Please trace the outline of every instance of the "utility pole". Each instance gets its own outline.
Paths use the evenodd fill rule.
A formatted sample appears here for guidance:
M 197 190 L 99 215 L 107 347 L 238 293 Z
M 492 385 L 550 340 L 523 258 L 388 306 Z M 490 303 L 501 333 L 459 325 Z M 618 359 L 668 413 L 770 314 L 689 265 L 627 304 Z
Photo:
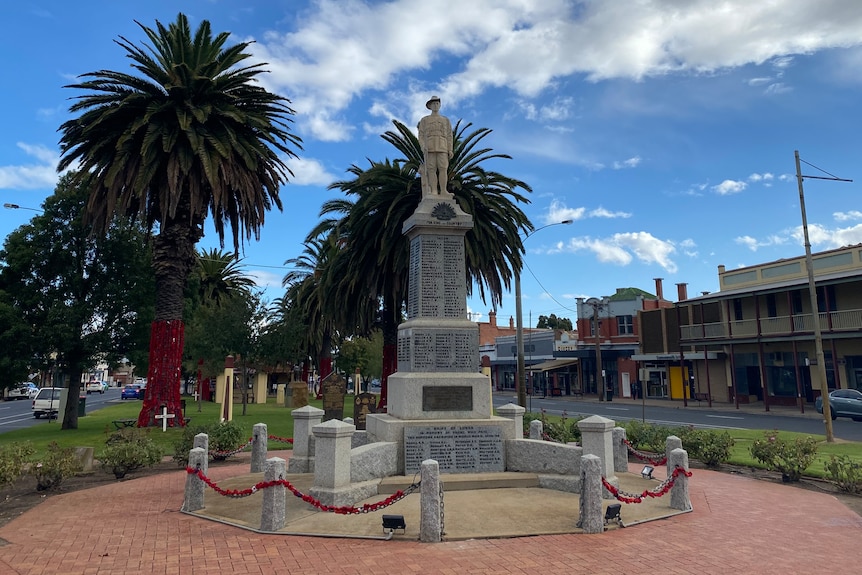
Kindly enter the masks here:
M 823 412 L 826 434 L 826 441 L 830 443 L 834 441 L 825 358 L 820 321 L 820 314 L 817 299 L 812 257 L 808 229 L 803 187 L 803 178 L 830 180 L 846 182 L 852 182 L 852 180 L 840 178 L 830 175 L 832 177 L 804 176 L 801 171 L 801 162 L 798 150 L 794 152 L 803 231 L 809 294 L 813 320 L 813 326 L 815 345 L 816 365 L 820 386 Z
M 599 401 L 605 401 L 605 393 L 606 395 L 604 376 L 604 371 L 602 367 L 601 344 L 599 314 L 599 308 L 604 305 L 596 298 L 590 298 L 585 303 L 591 306 L 593 310 L 593 321 L 595 341 L 596 369 L 596 378 Z
M 519 406 L 526 408 L 527 406 L 523 331 L 521 284 L 521 269 L 516 269 L 514 275 L 516 314 L 516 351 L 517 355 L 516 376 L 516 386 Z M 559 222 L 555 222 L 538 228 L 527 234 L 522 240 L 522 245 L 531 236 L 537 232 L 548 227 L 556 225 L 567 225 L 572 223 L 572 220 L 564 220 Z

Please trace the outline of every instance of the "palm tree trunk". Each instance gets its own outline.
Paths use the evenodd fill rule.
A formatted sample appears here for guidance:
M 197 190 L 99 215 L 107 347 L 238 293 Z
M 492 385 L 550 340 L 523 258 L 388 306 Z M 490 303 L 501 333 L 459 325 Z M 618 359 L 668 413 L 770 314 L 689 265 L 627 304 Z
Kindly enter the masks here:
M 156 298 L 155 319 L 151 327 L 151 331 L 148 376 L 142 408 L 138 418 L 138 427 L 148 427 L 162 424 L 154 416 L 161 414 L 163 407 L 176 417 L 167 421 L 170 426 L 182 426 L 184 422 L 180 390 L 184 333 L 182 317 L 185 284 L 195 262 L 195 245 L 201 234 L 201 226 L 189 225 L 187 218 L 179 214 L 170 222 L 163 224 L 161 233 L 153 239 L 153 265 L 156 282 Z

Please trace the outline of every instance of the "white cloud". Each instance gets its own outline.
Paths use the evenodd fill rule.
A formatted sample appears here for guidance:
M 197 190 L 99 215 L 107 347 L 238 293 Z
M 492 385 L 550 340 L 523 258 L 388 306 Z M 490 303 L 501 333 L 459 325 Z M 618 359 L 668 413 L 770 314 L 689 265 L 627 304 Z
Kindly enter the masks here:
M 569 208 L 564 204 L 557 200 L 553 200 L 544 219 L 545 223 L 548 224 L 558 222 L 565 220 L 571 220 L 576 221 L 585 218 L 586 208 L 582 207 L 578 208 Z
M 852 210 L 847 212 L 836 212 L 832 215 L 836 221 L 845 221 L 862 219 L 862 212 L 856 210 Z
M 780 245 L 787 243 L 788 239 L 786 236 L 776 235 L 772 235 L 762 240 L 758 240 L 748 235 L 735 238 L 734 242 L 746 247 L 752 251 L 757 251 L 759 248 L 764 247 Z
M 602 207 L 596 209 L 589 212 L 589 217 L 614 219 L 619 218 L 629 218 L 633 215 L 631 213 L 618 211 L 619 212 L 612 212 Z
M 613 164 L 613 168 L 617 170 L 621 169 L 634 168 L 640 164 L 641 160 L 640 156 L 635 156 L 621 162 L 616 160 Z
M 408 86 L 414 97 L 410 114 L 425 112 L 419 104 L 433 91 L 452 105 L 479 95 L 493 86 L 508 89 L 528 101 L 570 76 L 583 76 L 592 82 L 621 77 L 635 80 L 672 73 L 712 73 L 749 64 L 770 64 L 773 77 L 755 77 L 748 81 L 774 95 L 791 89 L 778 79 L 796 56 L 830 48 L 846 48 L 862 45 L 862 14 L 855 0 L 822 0 L 818 2 L 754 2 L 738 0 L 716 3 L 710 0 L 670 1 L 572 3 L 566 0 L 440 0 L 428 3 L 409 0 L 369 3 L 359 0 L 318 0 L 295 17 L 296 28 L 288 33 L 274 29 L 251 46 L 257 57 L 266 62 L 271 73 L 261 81 L 290 97 L 301 114 L 301 127 L 317 137 L 334 140 L 350 137 L 348 122 L 337 115 L 356 97 L 367 92 L 387 94 L 395 83 Z M 443 58 L 456 64 L 456 71 L 432 87 L 409 76 L 425 72 Z M 570 115 L 569 101 L 558 100 L 549 105 L 527 107 L 535 117 L 559 122 Z
M 748 179 L 753 182 L 771 181 L 775 178 L 773 174 L 767 172 L 762 174 L 758 173 L 752 173 Z
M 615 234 L 609 238 L 595 239 L 588 237 L 572 238 L 565 244 L 559 246 L 561 250 L 574 252 L 586 250 L 592 252 L 600 262 L 621 265 L 628 265 L 636 258 L 646 264 L 657 264 L 669 273 L 675 273 L 678 265 L 669 257 L 677 250 L 672 242 L 658 239 L 647 232 L 632 232 Z
M 747 187 L 747 183 L 743 181 L 729 180 L 730 179 L 722 181 L 722 183 L 712 187 L 713 190 L 720 195 L 728 195 L 738 193 L 742 191 Z
M 293 172 L 294 176 L 290 181 L 290 184 L 304 186 L 327 186 L 338 178 L 327 172 L 324 166 L 317 160 L 306 158 L 287 158 L 285 162 L 289 169 Z
M 0 166 L 0 189 L 33 189 L 54 188 L 58 180 L 59 175 L 56 171 L 56 167 L 59 160 L 59 152 L 46 147 L 18 142 L 17 146 L 28 156 L 33 157 L 36 162 L 25 165 Z
M 519 106 L 528 120 L 541 122 L 545 123 L 550 122 L 557 122 L 568 119 L 571 115 L 574 99 L 570 97 L 558 97 L 546 105 L 537 106 L 531 102 L 523 100 L 518 101 Z

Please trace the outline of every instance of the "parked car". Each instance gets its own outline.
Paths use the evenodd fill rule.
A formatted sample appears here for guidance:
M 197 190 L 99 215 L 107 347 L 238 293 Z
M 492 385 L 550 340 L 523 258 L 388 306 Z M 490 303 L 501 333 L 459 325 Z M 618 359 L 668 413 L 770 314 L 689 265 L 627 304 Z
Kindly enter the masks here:
M 34 384 L 30 382 L 26 383 L 22 383 L 15 387 L 10 389 L 6 389 L 4 400 L 23 399 L 33 399 L 40 389 Z
M 121 392 L 121 400 L 130 399 L 143 399 L 143 387 L 139 385 L 135 384 L 127 384 Z
M 39 418 L 44 414 L 50 418 L 56 418 L 59 410 L 62 397 L 62 393 L 67 390 L 61 388 L 51 387 L 47 387 L 39 390 L 32 403 L 32 410 L 35 418 Z
M 839 416 L 852 418 L 855 421 L 862 421 L 862 392 L 855 389 L 837 389 L 829 393 L 829 402 L 831 415 L 831 419 L 834 420 Z M 815 407 L 818 413 L 823 413 L 823 408 L 822 397 L 817 397 L 815 401 Z
M 85 387 L 86 394 L 95 393 L 93 392 L 103 394 L 105 389 L 101 381 L 89 381 Z

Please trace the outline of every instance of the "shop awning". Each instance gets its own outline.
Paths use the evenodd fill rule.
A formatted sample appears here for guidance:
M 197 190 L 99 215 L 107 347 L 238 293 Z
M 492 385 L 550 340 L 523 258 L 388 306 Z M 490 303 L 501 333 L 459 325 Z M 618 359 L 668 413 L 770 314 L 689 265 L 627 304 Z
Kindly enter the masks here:
M 527 371 L 536 372 L 541 372 L 553 370 L 577 363 L 579 359 L 555 359 L 525 367 Z

